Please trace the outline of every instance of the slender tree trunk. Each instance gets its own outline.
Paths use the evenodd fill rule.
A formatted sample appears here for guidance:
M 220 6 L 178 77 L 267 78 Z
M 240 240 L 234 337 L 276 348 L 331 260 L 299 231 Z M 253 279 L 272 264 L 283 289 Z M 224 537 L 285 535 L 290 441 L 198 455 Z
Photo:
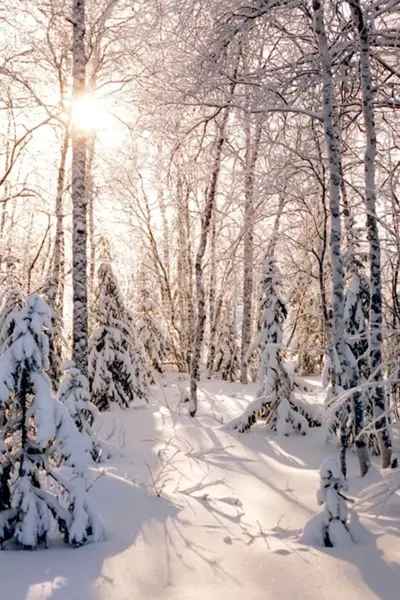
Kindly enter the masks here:
M 246 128 L 246 154 L 245 158 L 246 170 L 244 185 L 245 205 L 244 209 L 243 262 L 243 311 L 241 345 L 241 383 L 248 383 L 248 368 L 246 358 L 247 351 L 251 341 L 252 335 L 253 276 L 254 248 L 254 192 L 255 170 L 258 157 L 260 143 L 262 130 L 262 119 L 260 118 L 256 125 L 253 143 L 251 139 L 251 128 L 249 123 Z
M 86 137 L 84 132 L 73 125 L 72 130 L 72 196 L 73 210 L 72 259 L 73 271 L 72 275 L 73 281 L 73 346 L 72 353 L 74 362 L 83 374 L 87 376 L 88 358 L 88 318 L 87 295 L 87 202 L 85 185 L 86 167 Z M 86 58 L 85 53 L 85 7 L 84 0 L 73 0 L 73 100 L 77 100 L 85 95 Z
M 188 205 L 189 199 L 189 189 L 185 187 L 182 177 L 178 174 L 177 193 L 177 203 L 178 217 L 177 221 L 178 235 L 178 264 L 177 268 L 178 288 L 179 333 L 180 350 L 175 353 L 179 356 L 179 369 L 189 373 L 190 367 L 190 361 L 189 357 L 191 322 L 189 313 L 193 310 L 192 304 L 191 291 L 192 266 L 189 259 L 190 254 Z
M 217 276 L 216 253 L 216 215 L 214 210 L 211 225 L 211 256 L 209 288 L 209 326 L 210 330 L 209 335 L 209 351 L 207 365 L 208 376 L 210 379 L 213 371 L 215 357 L 215 350 L 216 352 L 215 342 L 216 326 L 214 328 L 216 316 L 216 288 Z
M 373 103 L 373 91 L 370 61 L 370 49 L 368 35 L 368 27 L 361 6 L 360 0 L 348 0 L 354 23 L 358 33 L 360 48 L 360 68 L 363 102 L 363 110 L 366 139 L 366 147 L 364 159 L 366 221 L 369 244 L 370 272 L 370 307 L 369 318 L 370 334 L 369 339 L 370 347 L 369 352 L 370 366 L 373 382 L 382 382 L 382 305 L 381 262 L 381 252 L 376 207 L 376 157 L 377 141 Z M 380 450 L 382 467 L 386 468 L 390 466 L 392 446 L 390 432 L 386 414 L 387 410 L 384 386 L 379 384 L 373 391 L 373 403 L 374 417 L 378 419 L 375 426 Z
M 312 4 L 314 13 L 315 25 L 315 31 L 319 48 L 323 87 L 323 113 L 325 141 L 329 158 L 330 180 L 330 251 L 332 278 L 332 309 L 333 315 L 331 327 L 333 359 L 332 368 L 332 385 L 335 394 L 342 384 L 353 381 L 353 373 L 348 361 L 345 340 L 344 305 L 344 292 L 345 284 L 344 269 L 341 250 L 340 186 L 341 182 L 341 161 L 340 148 L 334 125 L 333 92 L 333 85 L 331 61 L 329 47 L 325 27 L 322 0 L 313 0 Z M 360 469 L 362 476 L 367 472 L 369 461 L 365 439 L 362 435 L 357 443 L 357 449 L 360 465 Z M 346 474 L 345 460 L 341 460 L 342 473 Z M 342 453 L 345 457 L 345 445 Z M 357 410 L 361 408 L 357 404 Z M 357 402 L 358 398 L 353 399 Z
M 70 136 L 68 127 L 66 126 L 64 132 L 63 142 L 61 150 L 60 163 L 58 171 L 55 213 L 56 211 L 56 233 L 53 252 L 51 273 L 52 283 L 48 300 L 54 309 L 57 303 L 57 310 L 61 317 L 63 316 L 65 277 L 65 250 L 64 227 L 64 217 L 63 196 L 65 187 L 66 161 L 68 150 Z
M 170 278 L 171 263 L 170 256 L 170 239 L 167 212 L 167 208 L 165 200 L 164 187 L 164 181 L 161 174 L 164 172 L 163 157 L 162 153 L 163 149 L 160 142 L 157 149 L 157 156 L 156 167 L 155 180 L 158 180 L 157 201 L 160 211 L 162 227 L 163 257 L 164 264 L 167 277 Z
M 279 237 L 280 224 L 286 199 L 282 194 L 279 199 L 278 207 L 276 213 L 271 235 L 268 245 L 267 249 L 266 256 L 270 258 L 274 258 Z
M 191 223 L 189 207 L 189 201 L 185 205 L 185 217 L 187 236 L 187 257 L 188 279 L 187 302 L 188 328 L 188 332 L 189 340 L 193 339 L 195 328 L 195 318 L 194 299 L 195 295 L 194 286 L 193 253 L 191 238 Z M 187 366 L 188 372 L 190 372 L 192 357 L 192 352 L 191 345 L 189 343 L 187 357 Z
M 197 251 L 195 263 L 196 290 L 197 292 L 197 320 L 194 341 L 190 373 L 190 392 L 191 396 L 190 409 L 190 416 L 195 417 L 197 410 L 197 383 L 199 379 L 201 354 L 205 328 L 206 315 L 205 304 L 205 296 L 203 276 L 203 260 L 206 249 L 212 215 L 215 205 L 217 186 L 221 166 L 222 156 L 222 151 L 225 139 L 225 130 L 230 109 L 226 108 L 224 114 L 217 139 L 210 187 L 206 199 L 201 228 L 200 243 Z
M 93 171 L 95 148 L 96 138 L 96 134 L 92 133 L 87 141 L 86 181 L 86 194 L 88 205 L 88 222 L 89 244 L 89 292 L 91 298 L 94 291 L 96 260 L 95 229 L 94 218 L 94 199 Z

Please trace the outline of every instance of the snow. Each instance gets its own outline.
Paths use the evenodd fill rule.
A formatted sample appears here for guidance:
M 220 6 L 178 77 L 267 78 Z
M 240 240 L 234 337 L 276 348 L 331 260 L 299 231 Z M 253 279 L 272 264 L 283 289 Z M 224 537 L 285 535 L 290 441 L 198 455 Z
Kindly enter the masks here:
M 267 430 L 260 423 L 244 434 L 223 431 L 220 421 L 227 422 L 244 409 L 254 396 L 257 385 L 242 385 L 212 380 L 199 383 L 199 415 L 194 419 L 179 411 L 184 380 L 179 376 L 170 376 L 166 384 L 151 388 L 148 409 L 142 410 L 114 408 L 100 416 L 102 431 L 114 431 L 114 442 L 124 439 L 126 444 L 118 456 L 101 468 L 91 467 L 87 472 L 87 480 L 91 481 L 90 500 L 100 515 L 106 531 L 106 541 L 71 549 L 55 538 L 49 540 L 49 549 L 28 552 L 2 551 L 0 563 L 1 598 L 11 600 L 203 600 L 209 596 L 219 600 L 270 599 L 335 600 L 340 597 L 350 600 L 393 600 L 400 585 L 399 520 L 400 499 L 395 494 L 386 503 L 379 518 L 360 510 L 357 543 L 332 549 L 317 547 L 301 535 L 305 525 L 318 510 L 316 495 L 320 479 L 319 467 L 325 458 L 338 455 L 335 445 L 325 445 L 322 428 L 312 428 L 307 436 L 287 437 Z M 359 478 L 356 456 L 349 452 L 349 496 L 358 497 L 362 489 L 383 480 L 380 473 L 374 466 L 363 481 Z M 318 401 L 322 402 L 321 388 Z

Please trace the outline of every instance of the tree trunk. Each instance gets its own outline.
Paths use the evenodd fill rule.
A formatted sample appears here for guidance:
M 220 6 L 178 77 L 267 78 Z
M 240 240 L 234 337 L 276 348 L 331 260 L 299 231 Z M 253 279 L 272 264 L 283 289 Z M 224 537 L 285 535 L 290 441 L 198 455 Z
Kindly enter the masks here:
M 216 349 L 215 345 L 216 323 L 216 288 L 217 276 L 216 253 L 216 215 L 214 210 L 211 225 L 211 252 L 209 290 L 209 326 L 210 330 L 209 335 L 209 351 L 207 365 L 208 378 L 211 378 L 213 370 L 215 358 L 215 353 Z
M 217 139 L 210 187 L 206 199 L 201 228 L 200 243 L 197 251 L 195 263 L 195 269 L 197 300 L 197 319 L 194 342 L 190 373 L 190 392 L 191 396 L 189 412 L 192 417 L 196 416 L 197 408 L 197 383 L 200 373 L 200 361 L 205 328 L 206 315 L 205 304 L 205 296 L 203 276 L 203 259 L 206 249 L 213 210 L 214 210 L 218 179 L 220 171 L 222 158 L 222 151 L 225 139 L 225 130 L 230 109 L 226 108 L 224 114 Z
M 94 290 L 96 259 L 95 234 L 94 213 L 94 205 L 93 172 L 94 156 L 95 150 L 96 134 L 92 133 L 87 141 L 87 152 L 86 175 L 86 194 L 88 206 L 88 222 L 89 244 L 89 293 L 91 298 L 92 298 Z
M 372 382 L 382 382 L 382 296 L 381 273 L 381 253 L 376 208 L 376 154 L 377 142 L 373 104 L 372 78 L 370 64 L 370 50 L 367 24 L 361 6 L 360 0 L 348 0 L 355 26 L 358 32 L 360 47 L 360 68 L 366 141 L 366 147 L 364 159 L 365 193 L 366 220 L 369 245 L 370 271 L 370 278 L 369 345 L 369 356 Z M 373 403 L 374 417 L 378 419 L 375 425 L 381 456 L 381 463 L 383 468 L 390 467 L 391 461 L 392 442 L 386 412 L 387 411 L 384 386 L 379 384 L 373 391 Z
M 189 351 L 191 335 L 191 324 L 189 312 L 194 309 L 192 307 L 191 289 L 192 267 L 189 257 L 190 253 L 188 205 L 189 201 L 189 189 L 185 185 L 180 173 L 177 178 L 177 203 L 178 217 L 177 221 L 178 235 L 178 251 L 177 268 L 178 290 L 179 335 L 179 341 L 180 347 L 176 354 L 179 361 L 179 370 L 189 373 L 190 367 Z
M 68 126 L 66 126 L 64 132 L 63 144 L 61 150 L 60 163 L 58 171 L 56 199 L 56 235 L 54 243 L 51 274 L 52 282 L 48 299 L 49 304 L 54 308 L 57 306 L 57 310 L 62 319 L 63 314 L 65 279 L 65 253 L 64 222 L 63 197 L 65 186 L 66 162 L 70 136 Z
M 251 325 L 252 321 L 253 279 L 254 235 L 254 190 L 255 170 L 257 161 L 262 130 L 262 119 L 260 118 L 257 123 L 253 143 L 251 140 L 251 129 L 249 123 L 246 129 L 246 150 L 245 163 L 246 171 L 244 185 L 245 205 L 244 209 L 243 262 L 243 311 L 241 345 L 241 383 L 248 383 L 248 370 L 246 358 L 247 351 L 251 341 L 252 335 Z
M 330 182 L 330 251 L 332 278 L 332 309 L 333 315 L 331 327 L 333 359 L 332 366 L 332 385 L 334 393 L 338 391 L 341 385 L 354 381 L 353 372 L 349 363 L 346 350 L 345 337 L 344 308 L 344 292 L 345 284 L 344 269 L 341 251 L 341 227 L 340 206 L 341 162 L 340 148 L 334 125 L 333 90 L 332 68 L 329 47 L 325 27 L 322 0 L 313 0 L 313 7 L 315 23 L 315 31 L 319 48 L 323 87 L 323 115 L 325 140 L 329 160 Z M 365 439 L 361 435 L 357 445 L 357 449 L 362 475 L 368 471 L 368 458 Z M 345 461 L 341 460 L 342 471 L 346 471 Z M 345 445 L 341 450 L 345 453 Z
M 86 167 L 86 137 L 84 132 L 74 125 L 72 131 L 72 193 L 73 215 L 72 263 L 73 269 L 72 277 L 73 281 L 73 313 L 72 354 L 75 364 L 83 374 L 87 377 L 88 365 L 88 319 L 87 296 L 87 204 L 85 179 Z M 84 0 L 73 0 L 73 100 L 77 100 L 85 95 L 86 84 L 85 80 L 86 68 L 85 43 L 85 7 Z

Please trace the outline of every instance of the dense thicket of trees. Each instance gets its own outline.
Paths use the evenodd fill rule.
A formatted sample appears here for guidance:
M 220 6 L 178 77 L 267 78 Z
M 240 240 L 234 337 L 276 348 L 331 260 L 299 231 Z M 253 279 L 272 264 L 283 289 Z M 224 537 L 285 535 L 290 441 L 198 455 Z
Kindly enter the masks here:
M 97 240 L 107 238 L 113 258 L 114 286 L 125 320 L 117 325 L 101 322 L 111 336 L 122 327 L 126 353 L 138 339 L 144 347 L 135 372 L 135 358 L 106 357 L 110 365 L 122 361 L 126 368 L 126 380 L 115 400 L 127 405 L 135 395 L 132 373 L 152 373 L 153 380 L 166 367 L 183 371 L 190 377 L 192 415 L 196 415 L 198 382 L 202 373 L 248 382 L 256 368 L 246 360 L 250 343 L 259 331 L 257 299 L 259 292 L 258 266 L 266 256 L 276 258 L 289 313 L 283 329 L 280 352 L 296 359 L 298 374 L 319 374 L 325 356 L 329 358 L 333 407 L 344 450 L 354 440 L 363 474 L 369 466 L 362 426 L 368 416 L 383 466 L 390 466 L 392 452 L 387 409 L 397 410 L 399 395 L 399 180 L 399 7 L 396 1 L 251 0 L 136 2 L 125 0 L 47 0 L 39 5 L 6 0 L 0 8 L 0 21 L 5 33 L 0 51 L 0 285 L 6 293 L 0 334 L 3 348 L 8 345 L 11 304 L 33 290 L 47 290 L 47 300 L 67 342 L 58 355 L 68 350 L 94 390 L 94 353 L 102 352 L 89 308 L 95 307 L 99 319 L 99 293 L 105 274 Z M 88 364 L 88 338 L 92 334 L 91 358 Z

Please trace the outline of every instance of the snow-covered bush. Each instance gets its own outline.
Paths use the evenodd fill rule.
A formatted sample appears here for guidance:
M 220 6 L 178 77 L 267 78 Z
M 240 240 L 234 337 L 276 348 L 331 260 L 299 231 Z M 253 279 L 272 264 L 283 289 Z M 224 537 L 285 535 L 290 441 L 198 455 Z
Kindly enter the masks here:
M 32 549 L 42 544 L 46 545 L 53 517 L 67 544 L 80 545 L 89 540 L 98 541 L 102 536 L 102 527 L 86 493 L 83 476 L 88 465 L 91 448 L 86 439 L 78 430 L 66 407 L 53 396 L 50 381 L 45 371 L 48 367 L 48 339 L 46 332 L 50 325 L 50 310 L 44 301 L 37 295 L 28 296 L 27 305 L 15 315 L 15 323 L 10 346 L 0 358 L 0 410 L 1 414 L 0 447 L 0 545 L 8 541 L 27 549 Z M 70 480 L 60 474 L 59 466 L 68 467 L 74 477 Z
M 317 501 L 319 505 L 324 505 L 324 521 L 325 527 L 323 533 L 324 542 L 327 547 L 337 546 L 346 544 L 352 541 L 349 530 L 347 525 L 349 516 L 346 497 L 343 492 L 347 491 L 347 486 L 340 471 L 337 461 L 333 458 L 327 458 L 322 463 L 320 467 L 320 487 L 317 493 Z
M 107 410 L 112 402 L 116 403 L 122 407 L 128 407 L 132 402 L 146 401 L 147 393 L 148 375 L 143 346 L 138 336 L 132 317 L 126 307 L 115 276 L 109 263 L 101 263 L 98 274 L 98 283 L 95 312 L 97 321 L 96 326 L 89 339 L 89 384 L 92 402 L 100 410 Z
M 260 320 L 260 331 L 250 346 L 247 357 L 249 358 L 256 349 L 260 348 L 260 361 L 258 377 L 261 387 L 254 401 L 250 403 L 243 414 L 226 425 L 226 429 L 236 429 L 241 432 L 247 430 L 261 417 L 269 427 L 287 435 L 292 432 L 306 433 L 310 425 L 320 425 L 317 416 L 312 414 L 312 406 L 308 407 L 295 396 L 291 377 L 282 360 L 282 327 L 287 315 L 286 304 L 279 294 L 280 277 L 275 260 L 267 258 L 263 261 L 261 275 Z
M 349 527 L 349 512 L 347 504 L 348 499 L 343 493 L 348 490 L 340 470 L 337 460 L 334 458 L 327 458 L 322 463 L 320 467 L 320 485 L 317 495 L 317 499 L 318 505 L 323 505 L 323 511 L 308 522 L 303 532 L 302 541 L 306 543 L 314 544 L 318 546 L 333 547 L 347 545 L 353 542 Z
M 98 410 L 90 401 L 89 384 L 87 379 L 80 371 L 72 360 L 68 360 L 63 363 L 62 368 L 65 372 L 65 374 L 61 381 L 58 393 L 58 398 L 67 408 L 77 427 L 81 433 L 87 440 L 87 445 L 91 447 L 91 456 L 95 462 L 100 462 L 111 456 L 110 450 L 105 442 L 99 438 L 94 429 L 95 420 L 98 414 Z

